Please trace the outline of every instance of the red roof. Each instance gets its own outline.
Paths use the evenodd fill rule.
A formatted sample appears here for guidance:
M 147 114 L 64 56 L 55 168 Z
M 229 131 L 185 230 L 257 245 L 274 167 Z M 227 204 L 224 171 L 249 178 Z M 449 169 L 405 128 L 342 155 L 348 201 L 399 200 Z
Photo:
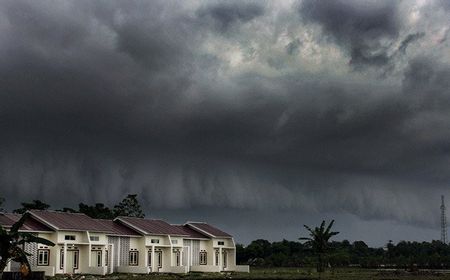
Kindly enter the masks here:
M 115 219 L 127 225 L 132 227 L 132 228 L 145 234 L 155 234 L 172 235 L 176 235 L 185 236 L 186 234 L 185 232 L 177 227 L 171 225 L 164 221 L 160 220 L 146 219 L 142 218 L 130 217 L 119 217 Z
M 186 235 L 191 238 L 196 238 L 209 239 L 209 237 L 201 233 L 190 228 L 186 225 L 172 225 L 182 230 L 185 234 Z
M 73 213 L 53 211 L 31 210 L 30 212 L 34 218 L 40 221 L 57 230 L 80 231 L 105 232 L 103 233 L 114 233 L 110 228 L 102 223 L 99 223 L 94 219 L 82 213 Z
M 206 223 L 198 222 L 189 222 L 186 224 L 195 230 L 200 230 L 201 233 L 204 233 L 209 235 L 213 237 L 228 237 L 226 238 L 232 237 L 231 235 L 221 230 Z
M 136 236 L 140 236 L 140 234 L 132 229 L 117 222 L 115 222 L 111 220 L 99 219 L 95 219 L 96 222 L 101 224 L 106 227 L 112 232 L 116 235 Z
M 53 231 L 53 230 L 42 223 L 32 218 L 27 218 L 20 230 L 23 231 L 31 231 L 42 232 Z M 9 228 L 21 218 L 21 215 L 17 214 L 7 213 L 1 213 L 0 216 L 0 225 L 6 228 Z
M 10 216 L 14 214 L 2 213 L 0 213 L 0 225 L 5 228 L 8 228 L 12 226 L 17 220 L 14 216 Z

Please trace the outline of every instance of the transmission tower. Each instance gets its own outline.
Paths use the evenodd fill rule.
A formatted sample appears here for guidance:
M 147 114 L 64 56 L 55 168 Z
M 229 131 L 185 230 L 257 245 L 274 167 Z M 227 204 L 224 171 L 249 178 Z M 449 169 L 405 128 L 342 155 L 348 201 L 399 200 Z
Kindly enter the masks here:
M 441 212 L 441 242 L 445 244 L 447 243 L 447 227 L 446 212 L 445 214 L 446 209 L 444 201 L 444 197 L 442 194 L 441 199 L 441 208 L 440 206 Z

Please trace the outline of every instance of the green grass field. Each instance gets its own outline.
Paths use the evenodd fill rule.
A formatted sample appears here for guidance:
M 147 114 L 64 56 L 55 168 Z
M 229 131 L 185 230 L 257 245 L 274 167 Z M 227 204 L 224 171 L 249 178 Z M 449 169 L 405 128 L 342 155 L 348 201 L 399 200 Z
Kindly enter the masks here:
M 114 274 L 102 277 L 94 276 L 74 276 L 73 279 L 81 279 L 88 280 L 93 279 L 116 280 L 145 280 L 160 279 L 164 280 L 187 279 L 201 279 L 205 280 L 210 279 L 323 279 L 362 280 L 366 279 L 377 280 L 386 280 L 439 279 L 450 279 L 450 271 L 425 271 L 409 272 L 402 270 L 383 271 L 371 269 L 354 269 L 348 268 L 330 269 L 320 275 L 312 269 L 304 268 L 253 268 L 250 273 L 190 273 L 185 275 L 173 274 L 154 274 L 146 275 Z M 58 276 L 51 279 L 71 279 L 63 276 Z

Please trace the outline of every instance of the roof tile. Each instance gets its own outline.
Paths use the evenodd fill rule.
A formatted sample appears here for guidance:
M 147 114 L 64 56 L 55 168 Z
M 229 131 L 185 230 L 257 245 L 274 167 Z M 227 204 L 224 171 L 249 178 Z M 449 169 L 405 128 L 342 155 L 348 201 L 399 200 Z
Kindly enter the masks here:
M 45 222 L 51 226 L 58 230 L 79 231 L 89 231 L 96 232 L 113 233 L 110 227 L 106 226 L 102 223 L 99 223 L 94 219 L 82 213 L 71 213 L 55 211 L 31 210 L 31 214 L 39 220 Z
M 231 235 L 221 230 L 206 223 L 198 222 L 188 222 L 187 225 L 195 228 L 193 229 L 199 229 L 204 232 L 214 237 L 232 237 Z
M 209 239 L 209 237 L 191 228 L 186 225 L 172 225 L 182 230 L 188 237 L 195 238 L 204 238 Z
M 160 234 L 167 235 L 165 234 L 185 236 L 186 234 L 185 232 L 177 227 L 171 225 L 164 221 L 160 220 L 146 219 L 142 218 L 130 217 L 118 217 L 117 220 L 125 223 L 141 231 L 146 234 Z

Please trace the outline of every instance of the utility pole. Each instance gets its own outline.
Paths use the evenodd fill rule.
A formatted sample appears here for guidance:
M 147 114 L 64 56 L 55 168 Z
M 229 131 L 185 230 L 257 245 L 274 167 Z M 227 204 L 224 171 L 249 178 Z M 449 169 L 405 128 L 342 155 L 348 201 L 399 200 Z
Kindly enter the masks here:
M 446 209 L 444 201 L 444 195 L 442 195 L 441 198 L 441 208 L 440 206 L 441 212 L 441 242 L 445 244 L 447 243 L 447 229 L 446 212 L 445 214 Z

